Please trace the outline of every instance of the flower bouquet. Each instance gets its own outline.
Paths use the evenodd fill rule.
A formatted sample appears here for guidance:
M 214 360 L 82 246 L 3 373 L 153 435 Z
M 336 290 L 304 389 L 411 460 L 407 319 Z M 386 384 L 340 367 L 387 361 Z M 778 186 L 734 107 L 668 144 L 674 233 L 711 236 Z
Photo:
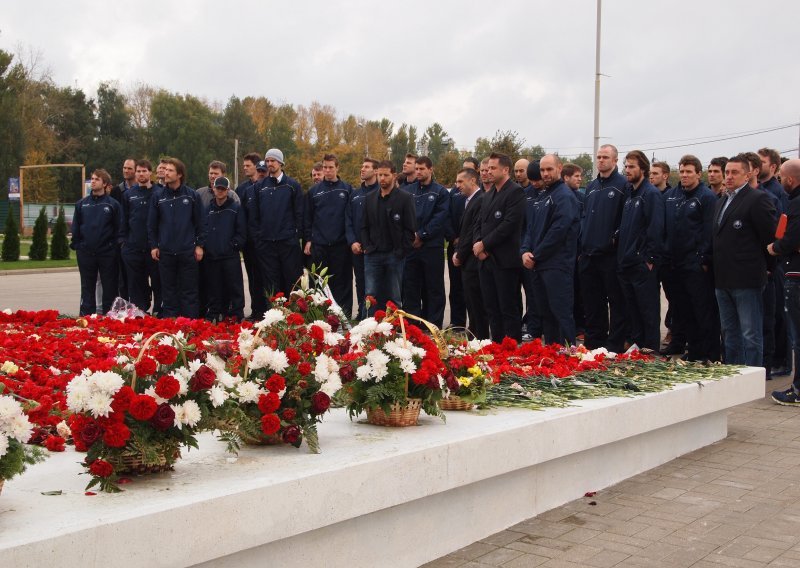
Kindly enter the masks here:
M 406 318 L 415 317 L 393 308 L 391 302 L 386 313 L 378 311 L 374 317 L 367 318 L 352 328 L 349 334 L 350 350 L 340 358 L 344 364 L 339 370 L 350 419 L 366 410 L 368 423 L 391 426 L 406 426 L 415 425 L 421 409 L 433 416 L 445 417 L 437 404 L 443 395 L 445 367 L 441 359 L 440 347 L 416 326 L 407 324 Z
M 182 447 L 197 447 L 196 433 L 209 427 L 213 403 L 222 401 L 226 385 L 218 380 L 217 373 L 196 356 L 188 362 L 186 354 L 194 348 L 186 344 L 182 334 L 173 335 L 159 331 L 144 343 L 134 361 L 124 355 L 118 359 L 119 365 L 110 371 L 91 371 L 86 369 L 67 385 L 67 406 L 73 413 L 69 423 L 76 450 L 88 452 L 84 464 L 92 478 L 86 489 L 97 486 L 103 491 L 118 492 L 120 476 L 153 473 L 170 469 L 178 458 Z
M 491 342 L 487 340 L 482 341 L 478 340 L 463 341 L 448 344 L 448 357 L 443 361 L 447 369 L 445 376 L 447 390 L 443 399 L 439 401 L 439 406 L 444 410 L 452 410 L 456 411 L 471 410 L 475 404 L 480 406 L 486 403 L 487 388 L 492 384 L 489 363 L 492 359 L 491 355 L 480 353 L 481 349 Z
M 25 471 L 28 466 L 43 460 L 45 456 L 44 452 L 40 447 L 26 445 L 31 436 L 33 428 L 20 403 L 12 396 L 0 395 L 0 491 L 1 493 L 4 482 Z

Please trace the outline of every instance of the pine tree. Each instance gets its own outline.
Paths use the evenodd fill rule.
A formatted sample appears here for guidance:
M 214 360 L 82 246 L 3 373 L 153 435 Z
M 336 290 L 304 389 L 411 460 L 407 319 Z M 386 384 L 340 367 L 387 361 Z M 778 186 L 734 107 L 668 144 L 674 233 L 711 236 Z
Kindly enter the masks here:
M 16 221 L 13 215 L 13 209 L 9 208 L 4 235 L 5 235 L 2 247 L 2 261 L 18 261 L 20 254 L 20 240 L 18 228 Z
M 42 207 L 35 223 L 33 232 L 32 243 L 29 252 L 29 260 L 46 260 L 48 249 L 47 241 L 48 223 L 46 212 L 44 207 Z
M 67 224 L 66 222 L 64 208 L 60 207 L 59 212 L 53 232 L 50 251 L 50 258 L 53 260 L 67 260 L 70 256 L 70 251 L 67 236 Z

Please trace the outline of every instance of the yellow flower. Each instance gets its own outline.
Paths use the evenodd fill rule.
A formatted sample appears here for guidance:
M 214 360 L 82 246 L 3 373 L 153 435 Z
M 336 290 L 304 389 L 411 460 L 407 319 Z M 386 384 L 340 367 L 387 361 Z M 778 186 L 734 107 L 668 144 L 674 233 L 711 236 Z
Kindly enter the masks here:
M 475 366 L 468 368 L 468 372 L 474 377 L 478 377 L 482 375 L 482 371 L 476 364 Z
M 471 384 L 472 380 L 470 377 L 458 377 L 457 379 L 458 383 L 462 386 L 468 387 Z
M 114 341 L 112 338 L 103 336 L 99 336 L 97 340 L 101 343 L 109 343 Z
M 0 369 L 1 371 L 10 375 L 14 374 L 20 369 L 17 365 L 10 361 L 5 361 Z

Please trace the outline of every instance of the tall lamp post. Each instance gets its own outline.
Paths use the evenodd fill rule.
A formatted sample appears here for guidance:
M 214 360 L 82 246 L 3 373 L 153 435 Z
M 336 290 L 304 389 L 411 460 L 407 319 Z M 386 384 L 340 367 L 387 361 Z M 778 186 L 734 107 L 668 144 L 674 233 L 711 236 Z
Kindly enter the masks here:
M 600 59 L 601 37 L 601 11 L 602 0 L 597 0 L 596 35 L 596 58 L 595 81 L 594 108 L 594 130 L 593 153 L 593 178 L 598 175 L 597 162 L 597 155 L 599 148 L 599 141 L 600 137 L 599 126 L 600 85 Z

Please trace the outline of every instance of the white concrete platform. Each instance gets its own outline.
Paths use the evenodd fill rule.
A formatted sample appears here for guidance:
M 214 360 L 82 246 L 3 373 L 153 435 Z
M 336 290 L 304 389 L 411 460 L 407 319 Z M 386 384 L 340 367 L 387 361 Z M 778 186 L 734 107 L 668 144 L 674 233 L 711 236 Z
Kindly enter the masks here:
M 223 445 L 209 436 L 202 437 L 200 450 L 186 453 L 173 472 L 134 480 L 122 494 L 83 495 L 88 476 L 79 476 L 81 455 L 69 450 L 31 468 L 24 476 L 7 483 L 0 498 L 0 567 L 78 566 L 82 568 L 165 567 L 201 565 L 211 567 L 418 566 L 535 515 L 649 469 L 727 436 L 727 408 L 763 397 L 764 370 L 753 368 L 722 380 L 679 386 L 669 391 L 637 397 L 581 401 L 574 407 L 544 411 L 504 410 L 482 415 L 449 411 L 447 423 L 423 416 L 420 427 L 388 429 L 350 421 L 341 409 L 331 412 L 320 427 L 321 455 L 288 447 L 249 447 L 236 458 L 225 454 Z M 62 496 L 43 496 L 41 491 L 64 490 Z

